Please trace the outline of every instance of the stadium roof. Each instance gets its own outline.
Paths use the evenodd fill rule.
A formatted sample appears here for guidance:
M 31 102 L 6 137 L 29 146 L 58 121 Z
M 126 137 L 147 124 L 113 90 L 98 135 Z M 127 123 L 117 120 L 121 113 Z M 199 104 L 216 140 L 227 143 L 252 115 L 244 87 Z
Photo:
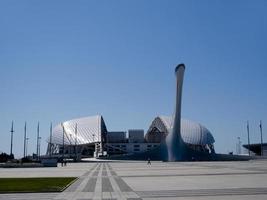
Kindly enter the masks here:
M 103 119 L 101 115 L 95 115 L 97 116 L 93 116 L 75 119 L 64 122 L 62 124 L 58 124 L 53 130 L 52 137 L 52 143 L 57 144 L 63 144 L 63 128 L 64 126 L 65 133 L 64 144 L 69 145 L 74 145 L 76 140 L 78 145 L 82 144 L 86 144 L 96 142 L 101 142 L 103 138 L 103 134 L 107 132 L 105 124 Z M 75 133 L 75 128 L 77 124 L 77 136 Z
M 215 141 L 212 135 L 208 129 L 202 125 L 196 122 L 191 121 L 186 119 L 181 119 L 181 135 L 185 143 L 197 145 L 213 144 Z M 153 120 L 151 125 L 148 131 L 149 132 L 155 127 L 162 132 L 167 133 L 167 134 L 171 132 L 173 127 L 173 117 L 169 116 L 158 116 Z

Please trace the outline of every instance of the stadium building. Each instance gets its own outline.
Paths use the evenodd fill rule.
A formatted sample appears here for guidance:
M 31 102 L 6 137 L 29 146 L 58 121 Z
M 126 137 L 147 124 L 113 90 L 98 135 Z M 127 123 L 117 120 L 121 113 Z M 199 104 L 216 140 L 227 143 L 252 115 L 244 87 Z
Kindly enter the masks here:
M 247 156 L 239 156 L 220 154 L 215 154 L 214 145 L 215 140 L 209 130 L 200 124 L 189 120 L 181 119 L 182 88 L 183 84 L 183 79 L 185 68 L 185 64 L 180 64 L 175 68 L 176 82 L 176 88 L 175 111 L 173 117 L 161 116 L 156 117 L 152 122 L 146 134 L 144 134 L 144 130 L 136 129 L 132 129 L 127 132 L 123 131 L 108 131 L 103 118 L 101 115 L 70 120 L 56 126 L 52 132 L 48 142 L 47 155 L 61 158 L 72 158 L 76 160 L 89 157 L 115 159 L 127 159 L 142 160 L 146 159 L 167 161 L 214 160 L 247 160 L 251 158 Z
M 108 131 L 103 117 L 100 115 L 92 116 L 70 120 L 57 125 L 53 130 L 51 138 L 48 138 L 47 142 L 48 142 L 47 154 L 50 154 L 54 157 L 63 157 L 77 159 L 92 157 L 107 157 L 111 158 L 114 156 L 125 156 L 135 154 L 148 152 L 160 146 L 172 129 L 173 125 L 173 117 L 163 116 L 156 117 L 152 122 L 146 134 L 144 134 L 144 130 L 140 129 L 132 129 L 127 131 Z M 181 119 L 181 134 L 184 141 L 189 147 L 195 150 L 210 153 L 214 153 L 214 147 L 213 145 L 215 141 L 210 131 L 201 124 L 189 120 Z

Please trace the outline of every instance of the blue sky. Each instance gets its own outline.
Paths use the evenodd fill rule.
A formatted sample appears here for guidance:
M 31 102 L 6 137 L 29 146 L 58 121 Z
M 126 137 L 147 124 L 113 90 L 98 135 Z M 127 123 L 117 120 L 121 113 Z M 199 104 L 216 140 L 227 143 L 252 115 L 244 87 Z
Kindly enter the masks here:
M 0 0 L 0 126 L 0 151 L 9 152 L 11 120 L 15 123 L 14 150 L 16 157 L 23 154 L 23 123 L 27 121 L 30 146 L 28 152 L 36 151 L 36 127 L 39 120 L 42 139 L 42 153 L 45 153 L 46 145 L 45 140 L 48 136 L 50 123 L 56 124 L 69 119 L 98 114 L 102 114 L 109 130 L 126 130 L 132 128 L 141 128 L 147 130 L 153 118 L 158 115 L 171 115 L 174 110 L 175 82 L 174 69 L 177 64 L 183 62 L 186 66 L 182 110 L 182 117 L 202 123 L 212 132 L 216 140 L 215 147 L 217 152 L 235 151 L 235 145 L 239 135 L 242 142 L 246 144 L 246 119 L 251 121 L 251 142 L 258 142 L 260 137 L 258 125 L 259 119 L 263 121 L 264 140 L 267 141 L 267 89 L 267 2 L 263 0 L 251 1 L 242 0 L 230 1 L 175 1 L 167 0 L 157 1 L 153 0 L 113 1 L 33 1 L 4 1 Z

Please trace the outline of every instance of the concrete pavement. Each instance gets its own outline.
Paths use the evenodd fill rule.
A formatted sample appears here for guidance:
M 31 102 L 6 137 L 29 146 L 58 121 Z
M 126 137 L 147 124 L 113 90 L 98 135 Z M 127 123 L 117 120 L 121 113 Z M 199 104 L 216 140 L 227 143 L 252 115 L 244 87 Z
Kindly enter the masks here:
M 22 169 L 0 169 L 0 177 L 21 177 L 30 175 L 31 177 L 50 176 L 79 176 L 79 179 L 75 182 L 62 193 L 32 194 L 0 194 L 0 200 L 18 199 L 47 199 L 68 200 L 72 199 L 76 200 L 105 199 L 120 199 L 125 200 L 154 199 L 158 200 L 165 199 L 184 199 L 188 200 L 195 199 L 199 200 L 204 199 L 252 199 L 256 200 L 261 199 L 267 199 L 267 160 L 258 160 L 256 161 L 232 162 L 178 162 L 174 163 L 162 162 L 152 162 L 151 166 L 146 164 L 146 162 L 133 162 L 70 163 L 67 167 L 49 168 L 43 168 L 28 170 Z

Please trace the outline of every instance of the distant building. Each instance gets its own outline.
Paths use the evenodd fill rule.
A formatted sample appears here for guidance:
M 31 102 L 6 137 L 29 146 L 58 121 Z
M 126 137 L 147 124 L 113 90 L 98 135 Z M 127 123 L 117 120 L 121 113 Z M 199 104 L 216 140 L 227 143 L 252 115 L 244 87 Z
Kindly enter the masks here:
M 146 134 L 144 134 L 144 130 L 140 129 L 128 129 L 128 138 L 125 131 L 108 131 L 105 124 L 103 117 L 99 115 L 95 116 L 80 118 L 67 121 L 54 127 L 50 144 L 50 138 L 47 139 L 48 144 L 47 155 L 49 155 L 50 148 L 52 156 L 57 157 L 61 157 L 61 156 L 73 158 L 77 155 L 79 158 L 88 157 L 113 156 L 116 155 L 125 155 L 134 154 L 142 152 L 148 152 L 160 146 L 160 145 L 172 129 L 172 117 L 163 116 L 157 117 L 153 120 Z M 213 142 L 215 142 L 212 135 L 208 129 L 198 123 L 183 119 L 182 120 L 182 137 L 185 143 L 191 148 L 199 151 L 214 152 Z M 63 136 L 63 127 L 64 129 L 64 139 Z
M 181 135 L 184 142 L 190 147 L 195 150 L 208 152 L 212 153 L 216 152 L 214 150 L 214 143 L 215 141 L 212 135 L 208 129 L 202 125 L 198 123 L 189 120 L 183 119 L 181 119 Z M 147 142 L 151 142 L 160 143 L 165 140 L 166 136 L 172 131 L 173 125 L 173 117 L 167 116 L 160 116 L 155 118 L 152 122 L 146 135 L 145 138 Z
M 120 131 L 112 132 L 107 130 L 105 123 L 101 115 L 70 120 L 56 126 L 53 131 L 52 136 L 48 140 L 47 154 L 57 157 L 68 157 L 78 159 L 85 157 L 106 157 L 118 159 L 132 159 L 141 160 L 148 159 L 170 161 L 219 160 L 248 160 L 248 157 L 236 156 L 231 156 L 220 154 L 215 154 L 214 145 L 215 140 L 210 132 L 207 128 L 200 124 L 189 120 L 181 119 L 181 105 L 183 78 L 185 69 L 185 65 L 181 63 L 175 68 L 176 82 L 176 88 L 175 111 L 173 117 L 163 116 L 156 117 L 152 122 L 146 134 L 144 136 L 144 130 L 138 129 L 129 129 L 127 138 L 125 132 Z
M 144 143 L 144 130 L 140 129 L 132 129 L 128 130 L 129 143 Z
M 126 132 L 120 131 L 114 131 L 112 132 L 108 132 L 107 135 L 107 143 L 123 143 L 127 142 L 126 137 Z
M 261 156 L 261 150 L 263 154 L 263 156 L 267 156 L 267 143 L 263 143 L 262 146 L 262 151 L 261 148 L 261 143 L 257 143 L 253 144 L 249 144 L 251 145 L 245 144 L 242 146 L 254 154 L 258 156 Z

